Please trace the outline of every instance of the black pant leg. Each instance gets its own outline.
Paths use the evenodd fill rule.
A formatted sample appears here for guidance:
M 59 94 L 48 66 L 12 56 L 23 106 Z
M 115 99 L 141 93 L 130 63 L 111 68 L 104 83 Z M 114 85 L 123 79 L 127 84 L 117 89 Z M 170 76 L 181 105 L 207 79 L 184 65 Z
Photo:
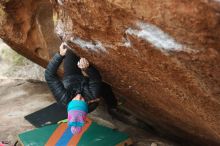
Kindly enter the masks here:
M 111 86 L 104 82 L 102 82 L 101 92 L 101 96 L 102 96 L 104 100 L 107 105 L 108 109 L 115 108 L 117 107 L 117 99 L 116 99 L 111 87 Z
M 70 75 L 74 75 L 78 74 L 82 75 L 81 71 L 78 67 L 77 64 L 80 58 L 76 55 L 70 50 L 67 50 L 66 54 L 64 58 L 64 78 Z

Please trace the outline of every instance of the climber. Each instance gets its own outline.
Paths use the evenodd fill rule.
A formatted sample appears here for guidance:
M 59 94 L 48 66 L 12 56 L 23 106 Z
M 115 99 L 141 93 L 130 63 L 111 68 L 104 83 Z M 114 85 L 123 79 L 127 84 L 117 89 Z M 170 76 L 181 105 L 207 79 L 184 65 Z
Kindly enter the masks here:
M 90 111 L 94 110 L 97 105 L 99 99 L 101 84 L 101 77 L 99 73 L 94 67 L 90 66 L 89 65 L 88 61 L 84 58 L 79 59 L 74 53 L 68 49 L 66 43 L 62 43 L 60 47 L 60 52 L 55 54 L 53 58 L 49 63 L 46 69 L 45 74 L 45 78 L 50 89 L 54 95 L 57 102 L 64 106 L 68 106 L 67 105 L 75 96 L 80 95 L 80 100 L 82 95 L 86 102 L 92 102 L 89 110 Z M 57 71 L 59 67 L 63 60 L 64 60 L 64 75 L 63 82 L 59 79 L 57 75 Z M 87 73 L 89 77 L 84 77 L 81 71 L 82 70 Z M 93 102 L 94 100 L 97 102 Z
M 67 43 L 62 43 L 60 46 L 60 51 L 54 55 L 53 59 L 49 63 L 45 72 L 45 78 L 50 89 L 54 95 L 57 102 L 66 107 L 70 101 L 76 97 L 80 100 L 84 100 L 88 105 L 88 112 L 93 111 L 97 106 L 101 97 L 103 97 L 105 102 L 107 103 L 108 111 L 116 108 L 117 104 L 117 100 L 114 95 L 112 91 L 111 86 L 103 82 L 102 82 L 100 73 L 96 68 L 89 64 L 86 58 L 80 58 L 73 53 L 70 49 L 71 49 Z M 57 71 L 59 67 L 62 62 L 64 59 L 64 74 L 63 81 L 60 80 L 57 75 Z

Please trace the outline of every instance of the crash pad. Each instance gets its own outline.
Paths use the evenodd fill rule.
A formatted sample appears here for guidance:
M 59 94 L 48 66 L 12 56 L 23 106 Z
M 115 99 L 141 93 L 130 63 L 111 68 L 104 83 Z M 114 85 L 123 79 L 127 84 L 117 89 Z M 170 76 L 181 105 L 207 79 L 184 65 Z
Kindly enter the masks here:
M 56 103 L 54 103 L 48 106 L 42 109 L 28 115 L 24 117 L 26 120 L 36 127 L 42 127 L 48 125 L 55 124 L 59 121 L 66 118 L 67 117 L 67 113 L 65 108 L 63 108 L 59 105 Z
M 128 146 L 132 144 L 131 140 L 127 134 L 98 124 L 97 123 L 92 121 L 88 118 L 86 119 L 86 123 L 84 126 L 82 130 L 79 134 L 73 136 L 70 130 L 70 127 L 67 126 L 67 123 L 62 123 L 58 125 L 53 125 L 47 126 L 30 131 L 19 134 L 18 136 L 21 143 L 26 146 L 44 146 L 42 145 L 51 146 L 59 146 L 63 145 L 80 146 L 88 146 L 86 145 L 93 146 Z
M 18 135 L 18 138 L 21 144 L 25 146 L 44 146 L 47 141 L 56 129 L 59 126 L 56 124 L 52 125 L 51 125 L 40 128 L 35 129 L 30 131 L 24 132 Z

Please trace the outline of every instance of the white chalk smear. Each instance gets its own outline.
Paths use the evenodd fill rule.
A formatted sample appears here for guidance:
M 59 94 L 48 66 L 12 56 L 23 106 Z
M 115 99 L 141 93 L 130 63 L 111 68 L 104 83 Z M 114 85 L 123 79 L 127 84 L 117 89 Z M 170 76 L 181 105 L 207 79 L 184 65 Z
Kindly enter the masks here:
M 164 32 L 159 28 L 156 26 L 155 25 L 141 22 L 138 22 L 137 25 L 139 29 L 128 28 L 126 31 L 126 34 L 133 35 L 137 36 L 137 37 L 147 41 L 151 43 L 154 46 L 162 51 L 162 52 L 175 51 L 179 52 L 180 51 L 190 52 L 194 50 L 192 50 L 179 43 L 175 41 L 175 39 L 171 37 L 171 36 Z
M 65 0 L 57 0 L 57 2 L 61 5 L 63 5 L 64 1 Z
M 123 46 L 124 46 L 128 48 L 132 46 L 132 44 L 130 40 L 128 39 L 130 38 L 123 38 L 123 43 L 124 41 Z
M 86 41 L 80 38 L 73 38 L 75 39 L 71 39 L 71 43 L 72 42 L 77 45 L 81 47 L 83 49 L 87 51 L 92 51 L 98 53 L 102 52 L 107 53 L 107 50 L 106 49 L 100 41 Z

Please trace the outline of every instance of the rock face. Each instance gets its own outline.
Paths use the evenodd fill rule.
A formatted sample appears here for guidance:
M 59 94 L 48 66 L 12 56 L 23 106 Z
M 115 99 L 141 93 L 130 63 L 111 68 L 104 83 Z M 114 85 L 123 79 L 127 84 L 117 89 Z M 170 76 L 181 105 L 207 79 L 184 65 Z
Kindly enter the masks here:
M 40 0 L 36 1 L 32 0 L 11 0 L 0 3 L 6 8 L 1 12 L 0 33 L 0 37 L 16 51 L 44 67 L 46 66 L 49 60 L 58 49 L 60 43 L 59 36 L 62 40 L 69 41 L 75 52 L 81 56 L 88 58 L 101 72 L 104 80 L 112 85 L 115 92 L 123 96 L 124 104 L 127 107 L 141 119 L 153 127 L 161 134 L 170 137 L 192 143 L 202 143 L 208 145 L 220 145 L 220 139 L 220 40 L 220 2 L 217 0 L 166 0 L 162 1 L 138 0 L 90 0 L 86 1 L 82 0 L 71 1 L 67 0 Z

